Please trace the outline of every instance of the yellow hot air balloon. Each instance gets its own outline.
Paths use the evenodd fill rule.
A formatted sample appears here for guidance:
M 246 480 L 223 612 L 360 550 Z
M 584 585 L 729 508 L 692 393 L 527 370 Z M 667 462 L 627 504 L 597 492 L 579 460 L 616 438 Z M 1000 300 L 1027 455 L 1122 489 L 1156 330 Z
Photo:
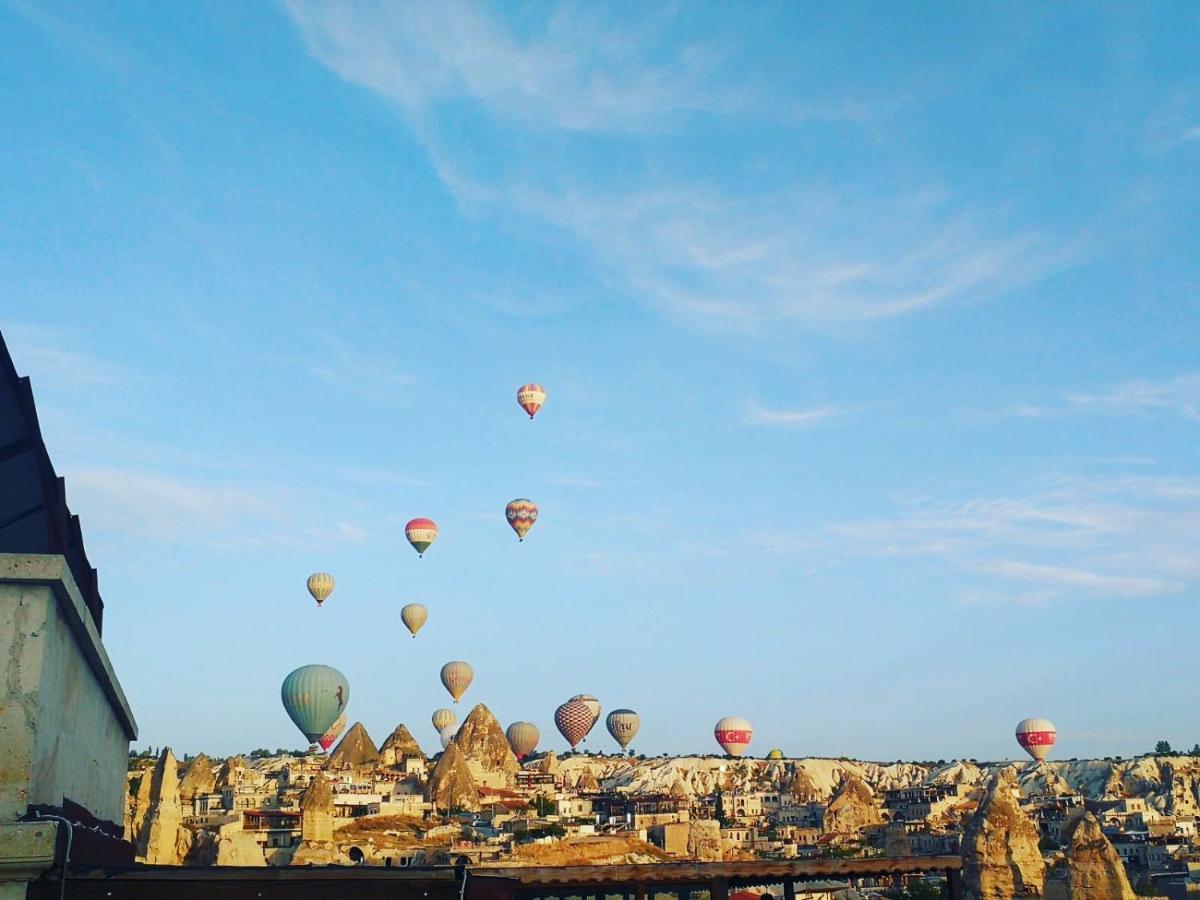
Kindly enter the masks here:
M 445 730 L 452 727 L 456 722 L 456 715 L 449 709 L 441 708 L 432 713 L 432 723 L 435 729 L 439 734 Z
M 336 584 L 332 575 L 322 572 L 311 574 L 307 580 L 307 589 L 320 607 L 333 591 Z
M 401 619 L 414 638 L 428 619 L 428 611 L 424 605 L 417 603 L 411 603 L 404 606 L 401 611 Z
M 506 505 L 506 517 L 508 522 L 521 542 L 538 518 L 538 507 L 532 501 L 522 498 L 517 498 Z
M 464 661 L 450 661 L 443 666 L 440 674 L 441 682 L 453 698 L 454 703 L 458 703 L 459 700 L 469 687 L 473 679 L 473 668 Z

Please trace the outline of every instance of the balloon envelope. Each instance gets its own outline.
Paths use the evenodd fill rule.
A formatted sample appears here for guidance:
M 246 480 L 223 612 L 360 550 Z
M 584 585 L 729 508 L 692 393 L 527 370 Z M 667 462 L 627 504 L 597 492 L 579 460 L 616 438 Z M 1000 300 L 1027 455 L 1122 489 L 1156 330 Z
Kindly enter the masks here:
M 452 727 L 448 727 L 439 733 L 439 738 L 442 750 L 445 750 L 453 740 L 455 735 L 455 729 Z
M 714 735 L 718 743 L 727 754 L 737 757 L 742 755 L 752 740 L 752 728 L 749 722 L 739 717 L 725 717 L 718 721 L 714 728 Z
M 333 591 L 335 586 L 335 581 L 332 575 L 322 572 L 311 574 L 307 580 L 307 589 L 320 607 Z
M 456 716 L 452 710 L 444 708 L 440 708 L 433 713 L 432 718 L 432 723 L 435 729 L 439 734 L 446 729 L 451 727 L 456 724 Z
M 1056 728 L 1049 720 L 1042 718 L 1027 718 L 1018 723 L 1016 730 L 1016 738 L 1021 747 L 1035 760 L 1040 762 L 1045 760 L 1056 742 Z
M 586 736 L 595 722 L 590 707 L 580 700 L 571 700 L 557 707 L 554 716 L 555 725 L 572 749 Z
M 344 729 L 346 724 L 346 716 L 344 710 L 331 727 L 318 739 L 317 743 L 323 751 L 328 751 L 333 744 Z
M 405 537 L 418 553 L 420 557 L 438 537 L 438 527 L 433 520 L 426 518 L 416 518 L 408 522 L 405 527 Z
M 463 661 L 452 661 L 445 664 L 441 670 L 440 677 L 443 685 L 451 695 L 456 704 L 469 687 L 473 679 L 473 669 L 469 664 Z
M 588 728 L 589 733 L 599 719 L 601 712 L 601 705 L 599 700 L 593 696 L 584 694 L 580 694 L 569 698 L 572 701 L 578 701 L 584 703 L 589 710 L 591 717 L 591 723 Z
M 522 759 L 534 751 L 540 739 L 540 733 L 536 726 L 529 722 L 523 721 L 511 723 L 506 732 L 506 736 L 511 747 L 518 759 Z
M 401 611 L 401 617 L 402 621 L 414 638 L 428 619 L 428 612 L 426 607 L 418 603 L 411 603 L 404 606 Z
M 766 758 L 769 760 L 782 760 L 784 757 L 782 750 L 777 748 L 775 748 L 769 751 Z
M 617 741 L 624 750 L 634 738 L 640 727 L 640 717 L 635 711 L 628 709 L 618 709 L 609 713 L 606 719 L 606 727 L 611 736 Z
M 522 386 L 517 390 L 517 402 L 527 413 L 531 420 L 545 402 L 546 393 L 540 385 L 530 383 Z
M 307 665 L 294 670 L 285 678 L 281 687 L 281 698 L 285 709 L 292 720 L 310 742 L 316 742 L 327 732 L 347 706 L 350 693 L 349 684 L 344 675 L 334 668 L 323 665 Z
M 537 520 L 538 514 L 538 507 L 529 499 L 517 498 L 506 505 L 506 519 L 521 542 Z

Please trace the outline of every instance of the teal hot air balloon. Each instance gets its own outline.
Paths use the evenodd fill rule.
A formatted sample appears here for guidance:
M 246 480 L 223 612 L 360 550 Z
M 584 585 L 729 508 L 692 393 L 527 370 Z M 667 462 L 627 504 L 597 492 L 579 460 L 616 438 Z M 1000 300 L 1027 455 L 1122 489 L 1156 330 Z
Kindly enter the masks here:
M 338 670 L 324 665 L 307 665 L 294 670 L 284 679 L 281 689 L 281 697 L 285 710 L 294 723 L 310 742 L 317 742 L 329 729 L 346 708 L 349 698 L 349 684 L 345 676 Z

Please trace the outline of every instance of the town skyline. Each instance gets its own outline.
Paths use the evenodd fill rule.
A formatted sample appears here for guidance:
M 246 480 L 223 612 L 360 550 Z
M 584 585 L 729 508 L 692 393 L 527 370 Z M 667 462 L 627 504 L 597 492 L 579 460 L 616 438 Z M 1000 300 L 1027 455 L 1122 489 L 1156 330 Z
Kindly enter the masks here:
M 447 660 L 470 659 L 477 676 L 462 706 L 484 701 L 502 721 L 531 720 L 554 749 L 553 709 L 577 691 L 642 714 L 639 752 L 713 752 L 712 723 L 731 714 L 755 723 L 753 754 L 871 759 L 1017 759 L 1012 729 L 1021 718 L 1045 715 L 1060 728 L 1055 758 L 1134 757 L 1164 738 L 1181 750 L 1200 739 L 1189 656 L 1169 649 L 1200 624 L 1200 373 L 1196 187 L 1200 141 L 1200 69 L 1187 43 L 1199 11 L 1182 3 L 1138 12 L 1005 6 L 861 26 L 853 10 L 666 11 L 640 22 L 624 9 L 448 7 L 444 17 L 299 3 L 226 9 L 81 6 L 72 13 L 0 2 L 12 139 L 0 147 L 7 178 L 0 258 L 7 288 L 0 324 L 19 373 L 31 376 L 45 438 L 84 529 L 106 603 L 106 643 L 142 725 L 138 744 L 217 755 L 300 743 L 278 700 L 283 676 L 308 662 L 338 666 L 354 686 L 348 714 L 379 736 L 404 721 L 427 750 L 436 749 L 429 713 L 449 702 L 436 678 Z M 539 504 L 539 523 L 520 544 L 504 522 L 505 503 L 522 496 Z M 404 541 L 404 522 L 425 515 L 439 522 L 439 539 L 420 560 Z M 530 380 L 547 388 L 546 407 L 530 423 L 513 393 Z M 305 593 L 306 577 L 330 571 L 339 586 L 320 610 Z M 426 604 L 430 621 L 414 641 L 398 618 L 406 602 Z

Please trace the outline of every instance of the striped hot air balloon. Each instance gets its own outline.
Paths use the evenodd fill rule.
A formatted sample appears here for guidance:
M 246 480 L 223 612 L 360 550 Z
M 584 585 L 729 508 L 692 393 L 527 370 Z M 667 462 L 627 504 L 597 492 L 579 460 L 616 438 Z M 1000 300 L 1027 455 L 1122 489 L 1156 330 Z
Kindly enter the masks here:
M 411 603 L 404 606 L 401 611 L 401 617 L 402 621 L 414 638 L 428 619 L 428 613 L 427 609 L 424 605 L 417 603 Z
M 556 727 L 569 744 L 572 750 L 582 741 L 595 723 L 591 710 L 587 704 L 579 700 L 570 700 L 557 708 L 554 715 L 554 719 Z
M 441 708 L 432 713 L 432 725 L 439 734 L 446 729 L 451 727 L 456 724 L 456 715 L 451 709 Z
M 323 665 L 307 665 L 294 670 L 285 678 L 281 687 L 281 699 L 289 716 L 311 744 L 315 743 L 325 734 L 345 710 L 349 699 L 349 684 L 344 675 L 334 668 Z
M 344 710 L 331 727 L 316 741 L 323 751 L 328 751 L 333 744 L 344 729 L 346 724 L 346 716 Z
M 727 754 L 736 757 L 740 757 L 752 741 L 752 727 L 748 721 L 739 717 L 725 717 L 718 721 L 714 728 L 714 735 L 717 742 Z
M 540 739 L 540 732 L 534 724 L 524 721 L 519 721 L 511 724 L 506 730 L 506 736 L 511 747 L 518 760 L 523 759 L 535 750 Z
M 507 520 L 510 526 L 518 536 L 519 541 L 523 541 L 524 537 L 533 526 L 538 518 L 538 506 L 528 499 L 518 498 L 508 503 L 505 512 Z
M 309 576 L 307 580 L 307 588 L 319 607 L 323 604 L 333 591 L 335 586 L 335 581 L 332 575 L 322 572 L 318 572 Z
M 526 384 L 517 389 L 517 402 L 527 413 L 531 421 L 545 402 L 546 393 L 540 385 L 534 384 Z
M 628 709 L 616 709 L 609 713 L 606 719 L 606 727 L 611 736 L 615 739 L 624 751 L 634 738 L 640 727 L 640 717 L 635 711 Z
M 469 664 L 463 661 L 450 661 L 443 666 L 440 673 L 441 682 L 453 698 L 454 703 L 458 703 L 459 700 L 469 687 L 473 679 L 473 669 Z
M 433 520 L 426 518 L 415 518 L 407 523 L 405 527 L 405 534 L 406 538 L 420 556 L 434 543 L 438 535 L 438 527 Z
M 1027 718 L 1018 723 L 1015 733 L 1018 743 L 1035 761 L 1040 762 L 1045 760 L 1056 742 L 1056 729 L 1052 722 L 1043 718 Z

